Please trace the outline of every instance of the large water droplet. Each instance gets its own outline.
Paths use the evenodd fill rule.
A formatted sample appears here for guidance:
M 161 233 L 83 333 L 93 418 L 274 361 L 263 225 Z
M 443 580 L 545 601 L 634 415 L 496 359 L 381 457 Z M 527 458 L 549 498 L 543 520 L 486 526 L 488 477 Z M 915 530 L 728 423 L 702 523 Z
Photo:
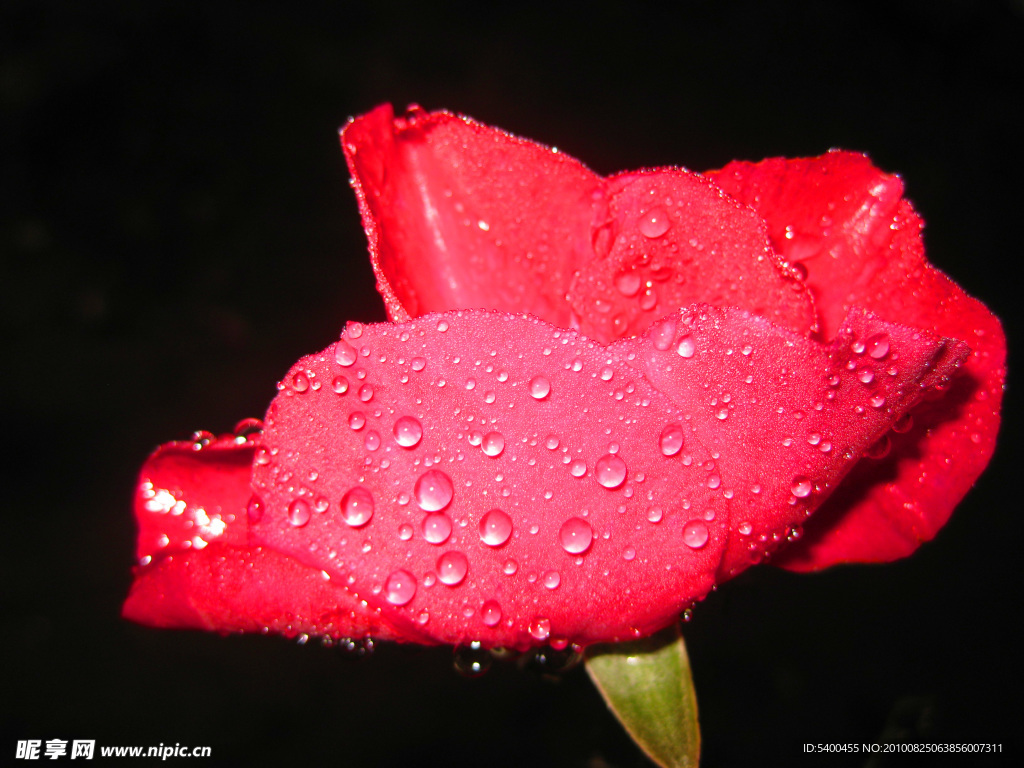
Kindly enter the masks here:
M 483 436 L 481 444 L 482 451 L 488 456 L 493 457 L 497 457 L 503 452 L 505 444 L 504 436 L 498 432 L 491 432 Z
M 350 428 L 354 430 L 362 429 L 366 422 L 365 415 L 361 412 L 356 411 L 350 414 L 348 421 Z
M 657 350 L 664 351 L 668 350 L 671 346 L 676 334 L 677 328 L 677 322 L 674 316 L 669 316 L 652 324 L 650 331 L 650 337 L 653 345 Z
M 437 568 L 438 580 L 449 586 L 454 586 L 460 584 L 465 578 L 467 574 L 469 566 L 467 557 L 461 552 L 453 550 L 445 553 L 437 560 Z
M 397 606 L 402 606 L 408 604 L 414 596 L 416 591 L 416 580 L 407 570 L 399 569 L 390 574 L 385 585 L 385 597 L 388 602 Z
M 293 375 L 292 382 L 293 389 L 297 392 L 302 393 L 307 391 L 310 385 L 309 378 L 305 373 L 300 372 Z
M 343 376 L 339 375 L 333 379 L 332 384 L 333 391 L 338 394 L 345 394 L 349 388 L 349 381 Z
M 639 230 L 647 238 L 656 238 L 660 237 L 666 233 L 670 227 L 671 223 L 668 213 L 659 206 L 648 211 L 641 216 L 639 223 Z
M 368 402 L 373 399 L 374 392 L 373 388 L 368 384 L 363 384 L 358 391 L 358 398 L 363 402 Z
M 867 352 L 869 357 L 878 360 L 885 358 L 888 354 L 890 350 L 890 344 L 888 336 L 884 332 L 871 337 L 867 342 Z
M 738 527 L 738 532 L 742 535 L 747 536 L 751 534 L 753 529 L 751 523 L 747 522 L 741 522 Z
M 366 487 L 356 486 L 348 491 L 341 499 L 341 510 L 343 519 L 349 526 L 360 527 L 369 522 L 374 512 L 374 500 L 372 494 Z
M 418 372 L 422 371 L 426 366 L 426 360 L 421 357 L 417 357 L 412 359 L 410 366 L 413 371 Z
M 560 584 L 560 575 L 558 571 L 550 571 L 544 574 L 542 581 L 545 587 L 551 590 L 557 589 Z
M 608 489 L 615 489 L 622 485 L 626 477 L 627 471 L 627 467 L 624 461 L 620 457 L 613 453 L 609 453 L 598 459 L 595 465 L 595 476 L 599 484 Z
M 452 529 L 452 523 L 449 517 L 443 513 L 431 513 L 426 516 L 422 523 L 422 532 L 425 540 L 432 544 L 440 544 L 445 542 L 450 536 Z
M 691 548 L 696 549 L 703 547 L 707 543 L 709 536 L 709 531 L 706 524 L 700 520 L 691 520 L 683 527 L 683 539 L 685 544 Z
M 659 439 L 659 444 L 661 452 L 664 456 L 669 457 L 677 455 L 681 450 L 684 444 L 684 432 L 682 426 L 677 423 L 671 423 L 664 428 Z
M 370 429 L 365 436 L 364 443 L 365 448 L 369 451 L 376 451 L 380 446 L 381 441 L 380 434 Z
M 356 350 L 345 340 L 339 340 L 335 346 L 335 359 L 338 364 L 344 367 L 348 367 L 354 364 L 357 358 Z
M 660 522 L 663 516 L 663 511 L 661 507 L 657 506 L 652 506 L 647 511 L 646 515 L 648 520 L 652 523 L 656 523 Z
M 541 641 L 545 640 L 549 637 L 551 629 L 551 624 L 549 619 L 539 617 L 530 622 L 529 631 L 532 637 Z
M 443 472 L 439 470 L 427 470 L 416 482 L 414 489 L 414 495 L 420 508 L 429 512 L 439 511 L 448 506 L 452 499 L 454 490 L 451 479 Z
M 569 469 L 571 474 L 575 477 L 580 478 L 586 474 L 587 468 L 585 461 L 581 459 L 576 459 L 571 462 Z
M 296 499 L 291 502 L 287 509 L 287 519 L 290 525 L 294 527 L 303 527 L 309 522 L 311 515 L 311 510 L 308 502 L 302 499 Z
M 676 348 L 679 355 L 684 358 L 691 358 L 694 356 L 696 348 L 694 340 L 691 336 L 687 335 L 680 340 Z
M 580 554 L 586 551 L 590 547 L 593 537 L 593 530 L 588 522 L 578 517 L 573 517 L 566 521 L 562 526 L 559 532 L 559 541 L 563 549 L 570 554 Z
M 497 547 L 506 543 L 511 535 L 513 528 L 513 524 L 510 516 L 500 509 L 493 509 L 482 516 L 479 525 L 480 539 L 486 544 L 492 547 Z
M 549 434 L 545 439 L 545 446 L 550 450 L 554 450 L 558 448 L 560 442 L 558 436 L 553 434 Z
M 804 498 L 810 495 L 813 489 L 813 485 L 810 479 L 805 476 L 798 476 L 793 479 L 791 486 L 791 491 L 793 495 L 799 498 Z
M 488 600 L 482 606 L 480 612 L 481 619 L 486 626 L 490 627 L 494 627 L 500 622 L 502 615 L 500 604 L 495 600 Z
M 534 399 L 541 400 L 545 398 L 549 395 L 551 388 L 550 382 L 544 376 L 535 376 L 529 383 L 529 390 L 530 394 Z
M 418 420 L 411 416 L 402 416 L 396 420 L 393 429 L 393 433 L 396 441 L 400 446 L 408 448 L 414 447 L 420 442 L 423 433 L 422 426 Z
M 618 291 L 625 297 L 633 297 L 638 293 L 642 285 L 642 278 L 635 270 L 628 270 L 619 273 L 614 280 L 615 285 Z

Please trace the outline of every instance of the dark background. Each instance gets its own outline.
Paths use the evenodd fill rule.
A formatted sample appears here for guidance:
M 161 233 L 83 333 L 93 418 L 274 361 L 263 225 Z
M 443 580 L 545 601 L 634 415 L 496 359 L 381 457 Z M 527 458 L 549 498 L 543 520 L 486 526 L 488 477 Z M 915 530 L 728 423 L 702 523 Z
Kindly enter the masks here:
M 2 763 L 12 759 L 17 738 L 96 739 L 99 744 L 211 744 L 216 764 L 387 766 L 647 766 L 578 667 L 554 683 L 505 663 L 472 681 L 451 671 L 451 650 L 381 645 L 368 658 L 273 637 L 232 637 L 144 628 L 118 618 L 133 560 L 132 489 L 139 466 L 155 444 L 201 429 L 226 432 L 241 418 L 262 415 L 279 378 L 299 356 L 330 344 L 346 319 L 383 320 L 335 129 L 347 119 L 384 101 L 455 110 L 557 147 L 604 173 L 658 164 L 712 169 L 734 158 L 817 154 L 833 146 L 867 151 L 880 167 L 904 174 L 908 194 L 926 219 L 929 258 L 999 314 L 1011 339 L 1020 338 L 1021 173 L 1024 7 L 1021 2 L 803 3 L 679 2 L 670 13 L 641 3 L 601 3 L 571 12 L 555 6 L 469 4 L 442 11 L 387 3 L 282 6 L 220 2 L 4 2 L 0 13 L 0 282 L 3 359 L 0 477 L 3 617 Z M 705 765 L 1009 765 L 1021 748 L 1020 608 L 1020 424 L 1011 381 L 1000 451 L 939 538 L 906 561 L 800 577 L 765 567 L 748 572 L 709 597 L 686 628 L 701 709 Z M 802 757 L 802 743 L 890 741 L 1003 743 L 1002 755 L 868 761 L 864 756 Z

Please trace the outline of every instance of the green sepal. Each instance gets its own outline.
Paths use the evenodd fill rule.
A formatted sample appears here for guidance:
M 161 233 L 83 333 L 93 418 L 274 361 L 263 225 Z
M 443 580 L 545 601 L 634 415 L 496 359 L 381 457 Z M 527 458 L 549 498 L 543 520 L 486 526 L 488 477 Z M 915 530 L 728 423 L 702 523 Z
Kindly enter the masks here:
M 699 762 L 700 740 L 696 696 L 684 640 L 678 623 L 647 638 L 623 643 L 594 645 L 586 649 L 585 658 L 587 671 L 609 707 L 633 739 L 653 761 L 664 768 L 696 768 Z

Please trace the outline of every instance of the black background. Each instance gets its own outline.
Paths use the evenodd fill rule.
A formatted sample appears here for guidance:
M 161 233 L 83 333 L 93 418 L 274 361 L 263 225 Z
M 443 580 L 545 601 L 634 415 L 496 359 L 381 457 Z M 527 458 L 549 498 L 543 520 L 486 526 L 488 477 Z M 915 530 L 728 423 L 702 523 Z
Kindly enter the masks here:
M 387 766 L 647 766 L 578 667 L 553 683 L 504 663 L 472 681 L 451 671 L 451 650 L 381 645 L 368 658 L 275 638 L 160 631 L 122 622 L 118 611 L 130 581 L 134 532 L 130 504 L 136 471 L 155 444 L 203 429 L 226 432 L 241 418 L 262 415 L 278 379 L 297 357 L 330 344 L 346 319 L 383 320 L 336 131 L 345 120 L 384 101 L 455 110 L 562 149 L 602 173 L 659 164 L 713 169 L 734 158 L 817 154 L 833 146 L 867 151 L 881 168 L 904 174 L 908 195 L 926 218 L 929 258 L 999 314 L 1011 339 L 1020 336 L 1021 173 L 1024 7 L 1020 2 L 789 3 L 679 2 L 669 12 L 641 3 L 602 3 L 581 7 L 468 4 L 443 11 L 388 3 L 272 5 L 219 2 L 7 2 L 0 11 L 0 225 L 3 367 L 0 475 L 3 618 L 2 763 L 13 757 L 16 739 L 87 738 L 102 744 L 211 744 L 216 764 Z M 764 567 L 746 573 L 708 598 L 685 628 L 701 704 L 705 765 L 1008 765 L 1021 746 L 1019 635 L 1012 630 L 1020 610 L 1020 433 L 1012 379 L 1000 448 L 993 463 L 935 542 L 901 563 L 797 576 Z M 801 755 L 803 743 L 890 741 L 1003 743 L 1003 755 L 919 760 Z

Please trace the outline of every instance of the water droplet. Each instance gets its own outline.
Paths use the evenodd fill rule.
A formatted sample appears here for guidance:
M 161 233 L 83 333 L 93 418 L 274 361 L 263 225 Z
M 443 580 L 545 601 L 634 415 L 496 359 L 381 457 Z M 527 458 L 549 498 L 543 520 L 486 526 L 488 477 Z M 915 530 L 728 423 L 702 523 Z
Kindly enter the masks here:
M 350 428 L 354 430 L 358 430 L 362 429 L 366 422 L 365 415 L 361 412 L 356 411 L 350 414 L 348 421 Z
M 356 350 L 345 340 L 339 340 L 335 346 L 335 359 L 338 364 L 344 367 L 348 367 L 354 364 L 357 358 Z
M 677 323 L 675 317 L 670 316 L 654 323 L 651 327 L 649 332 L 652 343 L 656 350 L 667 351 L 671 346 L 676 334 L 677 328 Z
M 307 391 L 310 384 L 309 379 L 306 374 L 299 372 L 292 377 L 292 383 L 293 389 L 297 392 L 302 393 Z
M 247 506 L 247 517 L 250 522 L 257 523 L 262 520 L 264 512 L 264 505 L 262 499 L 255 495 L 252 495 Z
M 805 476 L 798 476 L 793 479 L 791 486 L 791 491 L 794 496 L 798 498 L 804 498 L 810 495 L 813 489 L 813 484 L 810 479 Z
M 578 478 L 583 476 L 586 474 L 587 468 L 585 461 L 581 459 L 576 459 L 571 462 L 569 469 L 573 476 Z
M 462 676 L 471 678 L 479 676 L 487 672 L 493 664 L 493 658 L 478 640 L 465 645 L 461 645 L 455 648 L 453 660 L 454 669 Z
M 499 603 L 494 600 L 488 600 L 481 606 L 480 613 L 481 619 L 486 626 L 494 627 L 501 621 L 502 613 Z
M 339 375 L 332 380 L 332 387 L 335 393 L 340 394 L 345 394 L 349 388 L 349 381 L 343 376 Z
M 505 444 L 504 436 L 498 432 L 491 432 L 483 436 L 481 443 L 481 450 L 488 456 L 493 457 L 497 457 L 503 452 Z
M 551 388 L 550 382 L 544 376 L 535 376 L 529 383 L 529 390 L 531 397 L 537 400 L 541 400 L 545 398 L 549 395 Z
M 311 515 L 310 505 L 304 499 L 296 499 L 291 502 L 287 509 L 287 519 L 290 525 L 294 527 L 303 527 L 309 522 Z
M 870 405 L 875 408 L 881 408 L 885 405 L 886 401 L 886 397 L 881 394 L 874 394 L 869 400 Z
M 614 453 L 609 453 L 598 459 L 595 465 L 595 476 L 599 484 L 608 489 L 612 490 L 621 486 L 625 480 L 627 472 L 627 467 L 624 461 Z
M 373 399 L 374 391 L 373 389 L 369 384 L 364 384 L 359 388 L 358 395 L 361 402 L 368 402 Z
M 450 536 L 452 529 L 452 523 L 449 517 L 443 513 L 431 513 L 426 516 L 422 522 L 422 532 L 425 540 L 432 544 L 440 544 L 445 542 Z
M 370 429 L 365 436 L 364 443 L 365 448 L 369 451 L 376 451 L 380 446 L 381 441 L 380 434 Z
M 497 547 L 506 543 L 510 537 L 513 529 L 513 524 L 510 516 L 500 509 L 493 509 L 482 516 L 479 525 L 479 529 L 481 540 L 490 547 Z
M 448 330 L 449 326 L 448 322 L 444 320 L 440 320 L 437 324 L 436 328 L 438 332 L 445 332 Z
M 742 535 L 747 536 L 752 533 L 752 527 L 751 523 L 747 522 L 742 522 L 738 527 L 738 532 Z
M 359 527 L 368 523 L 374 513 L 374 500 L 370 491 L 363 486 L 356 486 L 348 491 L 341 499 L 341 508 L 343 520 L 351 527 Z
M 517 572 L 518 568 L 518 563 L 513 559 L 509 559 L 504 563 L 503 568 L 503 572 L 507 575 L 513 575 Z
M 443 472 L 439 470 L 429 470 L 418 478 L 414 487 L 414 495 L 420 508 L 429 512 L 439 511 L 447 507 L 453 498 L 454 489 L 451 479 Z
M 707 543 L 709 536 L 709 531 L 707 525 L 701 520 L 692 520 L 687 522 L 683 529 L 683 539 L 685 544 L 691 548 L 698 549 L 702 547 Z
M 680 340 L 677 346 L 677 353 L 684 358 L 693 358 L 696 349 L 694 340 L 691 336 L 687 335 Z
M 350 321 L 346 326 L 345 332 L 349 339 L 357 339 L 361 337 L 363 333 L 364 327 L 362 324 L 356 321 Z
M 404 606 L 412 600 L 416 591 L 416 580 L 407 570 L 399 569 L 390 574 L 385 585 L 385 597 L 388 602 L 397 606 Z
M 559 439 L 556 435 L 552 434 L 546 437 L 545 442 L 545 446 L 550 450 L 554 450 L 558 448 L 559 444 Z
M 721 483 L 721 478 L 717 475 L 712 474 L 707 478 L 706 484 L 708 488 L 714 490 L 720 487 Z
M 532 637 L 537 640 L 544 641 L 549 637 L 551 629 L 550 619 L 542 618 L 535 618 L 529 625 L 529 631 Z
M 891 449 L 891 440 L 888 434 L 884 435 L 873 444 L 866 449 L 865 454 L 868 458 L 875 459 L 880 459 L 886 457 L 889 453 Z
M 635 559 L 636 553 L 635 549 L 632 547 L 628 547 L 623 550 L 623 559 L 627 561 L 631 561 Z
M 867 342 L 867 352 L 870 357 L 877 360 L 881 360 L 887 356 L 890 350 L 890 344 L 888 336 L 884 333 L 880 333 L 870 338 Z
M 638 227 L 640 231 L 645 237 L 653 239 L 660 237 L 666 233 L 671 226 L 671 222 L 668 213 L 659 206 L 648 211 L 641 216 Z
M 402 524 L 399 528 L 398 534 L 401 541 L 409 541 L 412 537 L 414 532 L 412 526 L 408 524 Z
M 901 434 L 908 432 L 912 429 L 914 424 L 912 415 L 908 412 L 896 419 L 892 426 L 892 431 Z
M 419 444 L 423 433 L 421 424 L 417 419 L 411 416 L 402 416 L 396 420 L 393 428 L 393 432 L 396 442 L 401 446 L 407 448 L 412 448 Z
M 866 384 L 870 384 L 875 378 L 873 370 L 866 368 L 862 368 L 857 374 L 858 379 L 861 383 Z
M 545 587 L 550 590 L 557 589 L 560 584 L 560 574 L 556 571 L 550 571 L 544 574 L 542 581 Z
M 476 380 L 472 378 L 466 379 L 465 386 L 466 391 L 470 391 L 474 390 L 477 384 Z
M 453 550 L 443 554 L 437 561 L 437 570 L 438 580 L 449 586 L 456 586 L 464 580 L 468 572 L 469 564 L 466 555 L 461 552 Z
M 854 340 L 850 345 L 851 351 L 858 355 L 860 355 L 864 353 L 866 349 L 866 346 L 864 342 L 860 340 Z
M 622 271 L 615 277 L 614 282 L 617 289 L 624 297 L 633 297 L 639 292 L 642 285 L 642 280 L 640 275 L 634 270 Z
M 563 549 L 570 554 L 581 554 L 588 550 L 593 540 L 593 531 L 589 523 L 579 517 L 573 517 L 566 521 L 562 526 L 559 532 L 559 541 Z
M 682 426 L 677 423 L 671 423 L 664 428 L 659 439 L 659 444 L 661 452 L 664 456 L 669 457 L 677 455 L 681 450 L 684 444 L 684 434 Z
M 426 364 L 426 360 L 421 357 L 417 357 L 412 359 L 411 364 L 411 369 L 416 372 L 419 372 L 425 369 Z
M 663 517 L 663 511 L 661 507 L 657 506 L 652 506 L 647 510 L 646 517 L 652 523 L 657 523 L 661 521 Z

